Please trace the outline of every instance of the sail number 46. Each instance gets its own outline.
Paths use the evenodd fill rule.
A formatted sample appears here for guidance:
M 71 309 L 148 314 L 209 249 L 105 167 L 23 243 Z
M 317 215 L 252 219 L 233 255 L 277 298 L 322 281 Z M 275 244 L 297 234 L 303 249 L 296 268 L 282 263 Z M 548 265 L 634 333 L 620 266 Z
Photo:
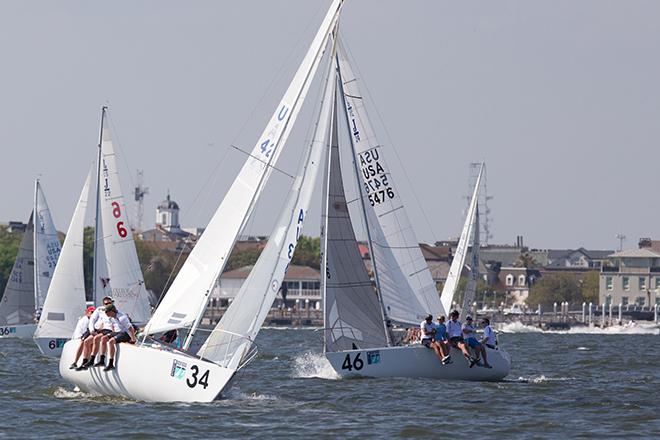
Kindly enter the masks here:
M 203 386 L 204 389 L 206 389 L 208 385 L 208 379 L 210 370 L 206 370 L 199 378 L 198 376 L 200 371 L 198 365 L 192 365 L 191 368 L 192 373 L 191 377 L 186 380 L 187 385 L 191 388 L 195 388 L 198 384 Z
M 360 357 L 361 353 L 359 351 L 352 361 L 351 360 L 350 353 L 346 355 L 342 365 L 342 369 L 352 371 L 354 367 L 354 369 L 358 371 L 362 369 L 364 365 L 364 361 Z

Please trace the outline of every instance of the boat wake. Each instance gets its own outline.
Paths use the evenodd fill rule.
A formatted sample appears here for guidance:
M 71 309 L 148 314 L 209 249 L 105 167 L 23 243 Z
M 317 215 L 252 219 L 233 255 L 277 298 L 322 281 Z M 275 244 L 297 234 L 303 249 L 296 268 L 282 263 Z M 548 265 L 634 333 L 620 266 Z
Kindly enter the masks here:
M 573 327 L 568 330 L 543 330 L 539 327 L 527 325 L 520 322 L 513 322 L 500 325 L 497 328 L 499 332 L 506 333 L 541 333 L 564 334 L 598 334 L 621 335 L 660 335 L 660 328 L 654 324 L 642 324 L 634 322 L 618 326 L 614 326 L 602 328 L 593 326 L 581 326 Z
M 236 389 L 230 389 L 227 395 L 228 398 L 232 400 L 246 400 L 253 401 L 251 400 L 264 401 L 272 401 L 279 400 L 278 397 L 269 395 L 261 394 L 255 393 L 257 392 L 249 393 L 242 392 Z
M 576 379 L 573 377 L 564 377 L 550 378 L 543 375 L 539 375 L 537 376 L 533 376 L 527 377 L 521 376 L 514 382 L 525 383 L 529 383 L 536 384 L 552 382 L 570 381 Z
M 306 352 L 294 358 L 293 365 L 293 378 L 317 378 L 335 380 L 340 378 L 336 373 L 324 355 L 320 353 Z
M 57 387 L 53 393 L 53 397 L 61 399 L 75 399 L 84 398 L 97 397 L 97 395 L 90 393 L 88 393 L 81 391 L 76 387 L 73 389 L 67 389 L 63 387 Z

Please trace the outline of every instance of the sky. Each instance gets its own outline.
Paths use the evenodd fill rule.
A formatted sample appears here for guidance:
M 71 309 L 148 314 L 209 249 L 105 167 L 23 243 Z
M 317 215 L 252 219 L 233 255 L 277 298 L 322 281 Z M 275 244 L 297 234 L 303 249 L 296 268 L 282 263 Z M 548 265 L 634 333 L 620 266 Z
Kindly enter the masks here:
M 618 248 L 617 234 L 626 234 L 625 247 L 635 247 L 640 237 L 660 238 L 660 25 L 660 2 L 633 0 L 484 1 L 412 0 L 347 0 L 341 16 L 341 35 L 352 56 L 380 143 L 394 153 L 387 157 L 420 242 L 457 238 L 462 227 L 471 162 L 486 161 L 492 243 L 513 244 L 519 234 L 531 248 Z M 142 169 L 149 192 L 144 201 L 144 230 L 154 226 L 156 205 L 170 192 L 181 208 L 181 225 L 200 228 L 208 222 L 246 157 L 230 145 L 251 150 L 288 85 L 329 5 L 329 0 L 153 1 L 7 1 L 0 2 L 0 221 L 27 220 L 33 203 L 34 178 L 40 177 L 58 229 L 66 232 L 82 183 L 96 154 L 101 106 L 108 105 L 124 191 L 130 203 L 137 170 Z M 318 107 L 320 82 L 316 80 L 277 167 L 294 175 Z M 268 235 L 292 181 L 283 173 L 274 173 L 245 233 Z M 320 219 L 307 221 L 305 233 L 317 236 Z M 320 186 L 308 218 L 319 218 Z

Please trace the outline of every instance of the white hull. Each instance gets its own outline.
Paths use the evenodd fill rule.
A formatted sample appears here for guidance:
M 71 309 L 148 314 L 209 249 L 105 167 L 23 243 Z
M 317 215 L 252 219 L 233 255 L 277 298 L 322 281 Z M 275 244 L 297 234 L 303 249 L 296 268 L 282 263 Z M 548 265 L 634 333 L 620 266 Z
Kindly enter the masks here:
M 35 337 L 34 340 L 42 354 L 48 357 L 60 357 L 65 344 L 70 338 L 39 337 Z
M 0 326 L 0 339 L 8 338 L 31 339 L 33 336 L 36 329 L 36 324 L 26 324 L 24 325 L 12 325 Z
M 434 350 L 418 345 L 398 347 L 387 347 L 374 349 L 327 352 L 326 356 L 335 371 L 342 377 L 417 377 L 452 380 L 485 381 L 497 381 L 502 379 L 510 372 L 510 359 L 507 353 L 501 350 L 486 349 L 489 363 L 494 368 L 490 369 L 480 366 L 470 367 L 460 351 L 452 348 L 451 356 L 454 363 L 442 365 Z
M 101 367 L 94 367 L 81 371 L 69 369 L 81 340 L 73 340 L 65 343 L 59 365 L 60 374 L 63 378 L 84 391 L 99 394 L 120 396 L 141 401 L 164 402 L 210 402 L 219 397 L 234 375 L 235 371 L 181 352 L 175 352 L 148 345 L 137 346 L 129 344 L 120 344 L 116 357 L 116 369 L 105 373 Z

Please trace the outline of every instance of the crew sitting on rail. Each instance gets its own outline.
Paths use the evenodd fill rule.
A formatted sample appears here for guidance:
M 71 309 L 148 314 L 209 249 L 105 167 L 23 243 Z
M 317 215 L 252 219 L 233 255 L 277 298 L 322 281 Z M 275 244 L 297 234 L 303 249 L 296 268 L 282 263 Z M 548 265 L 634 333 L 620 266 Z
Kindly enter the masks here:
M 442 363 L 445 364 L 444 356 L 439 347 L 434 341 L 436 331 L 436 327 L 433 322 L 433 318 L 430 313 L 420 324 L 421 336 L 421 344 L 429 349 L 433 349 L 436 354 Z
M 435 325 L 435 333 L 434 342 L 440 351 L 442 356 L 441 361 L 443 365 L 451 363 L 451 359 L 450 352 L 451 348 L 449 344 L 447 333 L 447 329 L 445 323 L 445 316 L 441 315 L 437 317 L 437 322 Z
M 463 354 L 466 359 L 469 363 L 471 368 L 476 363 L 476 359 L 471 356 L 468 351 L 464 342 L 462 328 L 460 321 L 458 321 L 459 312 L 455 310 L 450 313 L 450 319 L 447 323 L 447 331 L 450 345 L 459 349 Z
M 113 300 L 110 296 L 103 297 L 103 306 L 95 309 L 89 320 L 88 329 L 91 337 L 87 337 L 83 342 L 84 347 L 82 364 L 76 368 L 77 371 L 84 370 L 94 365 L 94 361 L 100 347 L 102 337 L 112 332 L 109 317 L 105 314 L 105 309 L 113 304 Z
M 482 318 L 481 324 L 483 327 L 483 337 L 480 342 L 487 347 L 491 349 L 497 349 L 497 341 L 495 333 L 490 325 L 490 320 L 487 318 Z
M 472 317 L 468 315 L 465 319 L 467 321 L 463 326 L 462 331 L 465 343 L 476 352 L 476 360 L 471 363 L 470 367 L 475 366 L 473 365 L 480 361 L 480 354 L 483 358 L 484 362 L 483 366 L 487 368 L 492 368 L 488 363 L 486 350 L 482 344 L 480 344 L 475 335 L 475 329 L 472 323 Z
M 90 336 L 90 333 L 88 327 L 90 317 L 95 310 L 95 306 L 90 306 L 85 310 L 85 314 L 79 319 L 71 339 L 81 339 L 81 342 L 78 347 L 74 361 L 71 365 L 69 369 L 73 369 L 77 368 L 77 363 L 79 359 L 82 354 L 84 345 L 83 341 Z
M 106 314 L 110 317 L 112 328 L 112 333 L 107 336 L 104 342 L 106 342 L 108 349 L 108 354 L 109 358 L 107 367 L 106 365 L 103 371 L 109 371 L 115 369 L 114 360 L 116 349 L 116 345 L 120 343 L 129 342 L 132 344 L 136 342 L 134 327 L 127 315 L 117 310 L 114 305 L 112 305 L 106 308 Z M 94 365 L 97 366 L 101 366 L 100 362 Z M 105 358 L 101 355 L 101 359 Z

